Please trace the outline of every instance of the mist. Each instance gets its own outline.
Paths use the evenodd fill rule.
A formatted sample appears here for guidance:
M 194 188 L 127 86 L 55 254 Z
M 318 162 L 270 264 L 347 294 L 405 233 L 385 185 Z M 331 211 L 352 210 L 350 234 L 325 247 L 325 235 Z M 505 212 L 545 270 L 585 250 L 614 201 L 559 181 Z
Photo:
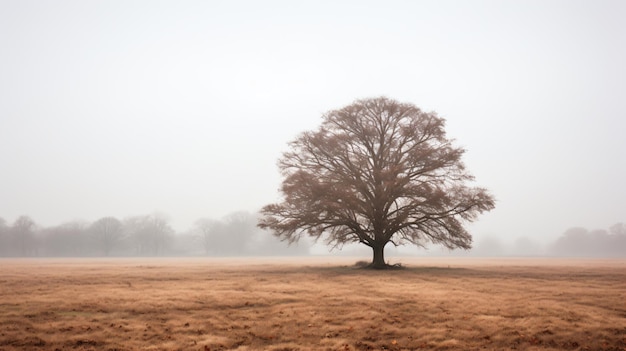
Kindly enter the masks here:
M 178 233 L 172 228 L 166 215 L 158 213 L 138 216 L 130 216 L 120 220 L 114 217 L 103 217 L 92 223 L 81 221 L 71 221 L 49 227 L 40 226 L 28 216 L 21 216 L 9 225 L 0 217 L 0 257 L 137 257 L 190 256 L 229 257 L 244 256 L 295 256 L 308 254 L 310 244 L 306 239 L 292 246 L 280 241 L 268 232 L 256 227 L 257 216 L 241 210 L 220 219 L 199 218 L 191 229 Z
M 183 231 L 174 230 L 167 215 L 160 213 L 125 217 L 121 220 L 107 215 L 93 222 L 79 221 L 69 221 L 53 226 L 41 226 L 29 216 L 20 216 L 11 223 L 0 217 L 0 257 L 205 257 L 322 256 L 341 256 L 370 257 L 371 249 L 361 244 L 349 244 L 339 247 L 331 247 L 304 237 L 292 245 L 280 240 L 270 232 L 257 227 L 258 214 L 242 211 L 237 211 L 218 219 L 203 217 L 196 220 L 193 226 Z M 432 244 L 424 247 L 386 245 L 386 254 L 393 259 L 400 257 L 567 257 L 626 257 L 626 223 L 617 223 L 605 229 L 590 230 L 580 227 L 570 228 L 548 240 L 541 242 L 528 237 L 520 237 L 508 242 L 494 236 L 487 236 L 475 239 L 472 250 L 449 250 Z
M 180 256 L 342 254 L 352 252 L 352 245 L 337 251 L 305 240 L 290 246 L 251 225 L 261 206 L 278 201 L 281 176 L 275 163 L 296 136 L 319 126 L 322 114 L 361 98 L 384 96 L 413 103 L 446 119 L 446 133 L 467 151 L 463 160 L 478 186 L 487 188 L 496 197 L 496 208 L 467 227 L 475 240 L 471 251 L 448 251 L 439 247 L 415 248 L 386 246 L 389 255 L 623 256 L 623 231 L 610 229 L 626 220 L 624 209 L 626 169 L 626 69 L 626 3 L 617 1 L 572 2 L 484 1 L 354 2 L 224 2 L 78 1 L 1 1 L 0 8 L 0 216 L 2 220 L 1 256 Z

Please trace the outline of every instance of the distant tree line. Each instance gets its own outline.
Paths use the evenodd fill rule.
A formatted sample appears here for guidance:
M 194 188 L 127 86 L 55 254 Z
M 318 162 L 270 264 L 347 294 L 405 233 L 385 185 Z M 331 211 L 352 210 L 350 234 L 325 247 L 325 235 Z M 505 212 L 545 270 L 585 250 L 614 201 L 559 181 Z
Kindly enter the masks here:
M 19 216 L 12 224 L 0 217 L 0 257 L 48 257 L 52 256 L 71 257 L 138 256 L 259 256 L 272 255 L 283 256 L 308 254 L 312 243 L 306 240 L 290 245 L 279 240 L 269 232 L 256 227 L 258 216 L 247 212 L 235 212 L 221 219 L 199 218 L 188 231 L 177 233 L 170 225 L 166 216 L 155 214 L 136 216 L 120 219 L 113 217 L 103 217 L 91 223 L 79 221 L 73 221 L 50 227 L 39 226 L 30 216 Z M 607 229 L 590 230 L 580 227 L 569 228 L 555 240 L 545 245 L 527 237 L 521 237 L 507 245 L 495 237 L 487 237 L 477 241 L 471 251 L 448 253 L 457 256 L 547 256 L 570 257 L 626 257 L 626 224 L 618 223 Z M 427 250 L 423 255 L 439 255 L 447 253 L 437 250 Z
M 590 231 L 585 228 L 577 227 L 568 229 L 565 233 L 554 242 L 549 249 L 550 253 L 557 256 L 601 256 L 626 257 L 626 223 L 617 223 L 607 230 L 603 229 L 592 230 Z
M 495 237 L 485 237 L 478 241 L 470 252 L 459 255 L 480 256 L 544 256 L 567 257 L 626 257 L 626 224 L 618 223 L 607 229 L 590 230 L 580 227 L 574 227 L 567 230 L 555 240 L 544 245 L 527 237 L 519 237 L 511 244 L 507 245 Z
M 101 218 L 93 222 L 73 221 L 50 227 L 39 226 L 30 216 L 20 216 L 11 224 L 0 217 L 0 257 L 48 257 L 52 256 L 71 257 L 136 256 L 179 256 L 200 255 L 223 256 L 258 255 L 288 255 L 307 254 L 309 249 L 306 243 L 289 246 L 269 233 L 256 227 L 257 216 L 246 212 L 236 212 L 220 220 L 206 218 L 198 219 L 192 229 L 178 234 L 170 225 L 167 217 L 156 214 L 136 216 L 120 219 L 110 216 Z

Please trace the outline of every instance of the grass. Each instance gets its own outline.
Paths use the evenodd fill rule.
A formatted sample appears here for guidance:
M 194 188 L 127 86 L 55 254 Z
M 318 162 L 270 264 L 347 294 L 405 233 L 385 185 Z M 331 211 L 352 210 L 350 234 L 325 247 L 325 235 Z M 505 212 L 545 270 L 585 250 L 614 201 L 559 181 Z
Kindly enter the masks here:
M 306 258 L 289 260 L 281 259 L 232 260 L 228 259 L 164 259 L 81 260 L 77 259 L 0 260 L 0 351 L 20 350 L 339 350 L 626 350 L 626 260 L 468 259 L 404 259 L 402 270 L 378 271 L 356 269 L 346 258 Z

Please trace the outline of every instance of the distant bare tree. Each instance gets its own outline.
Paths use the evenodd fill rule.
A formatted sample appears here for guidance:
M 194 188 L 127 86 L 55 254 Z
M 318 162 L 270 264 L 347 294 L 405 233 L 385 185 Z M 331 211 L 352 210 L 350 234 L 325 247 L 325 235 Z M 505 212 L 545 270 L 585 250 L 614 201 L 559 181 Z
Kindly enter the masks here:
M 592 244 L 588 229 L 581 227 L 575 227 L 567 229 L 552 245 L 549 253 L 559 256 L 579 256 L 588 254 L 588 249 Z
M 223 230 L 223 223 L 219 221 L 207 218 L 199 218 L 194 224 L 194 228 L 197 234 L 197 239 L 202 245 L 205 251 L 206 256 L 207 255 L 216 248 L 219 233 Z
M 143 224 L 144 220 L 144 216 L 132 216 L 134 217 L 127 218 L 123 221 L 124 229 L 125 234 L 133 245 L 135 249 L 135 255 L 141 255 L 145 254 L 148 250 L 149 234 L 145 228 Z
M 9 251 L 9 247 L 10 243 L 9 236 L 9 229 L 6 223 L 6 220 L 0 217 L 0 256 L 8 255 Z
M 137 248 L 137 253 L 141 255 L 147 254 L 152 255 L 159 255 L 163 253 L 174 231 L 170 226 L 166 218 L 162 215 L 154 214 L 155 215 L 138 216 L 129 218 L 124 221 L 125 230 L 133 240 Z
M 571 228 L 565 231 L 551 246 L 550 253 L 559 256 L 578 256 L 615 257 L 626 257 L 626 225 L 619 223 L 610 227 L 609 230 L 602 229 L 598 229 L 590 231 L 582 227 Z
M 214 242 L 220 255 L 242 255 L 251 254 L 250 245 L 254 236 L 256 231 L 260 229 L 256 228 L 257 218 L 249 212 L 242 211 L 238 211 L 225 216 L 222 220 Z
M 104 217 L 91 224 L 90 231 L 95 241 L 97 246 L 105 256 L 109 256 L 111 252 L 123 237 L 123 226 L 121 221 L 113 217 Z
M 36 225 L 34 221 L 28 216 L 22 215 L 16 219 L 11 229 L 13 240 L 20 252 L 22 256 L 30 255 L 34 253 L 36 249 L 36 245 L 35 230 Z
M 626 257 L 626 223 L 617 223 L 609 228 L 610 240 L 610 255 L 617 256 Z
M 72 221 L 54 227 L 44 228 L 40 229 L 40 239 L 42 239 L 42 247 L 46 255 L 61 256 L 79 256 L 88 254 L 88 249 L 87 224 L 80 221 Z
M 170 225 L 168 220 L 165 216 L 161 215 L 153 215 L 149 217 L 149 226 L 152 232 L 152 245 L 154 249 L 155 254 L 162 254 L 165 250 L 170 241 L 174 231 Z
M 586 248 L 587 254 L 595 256 L 602 256 L 609 253 L 611 250 L 611 237 L 608 231 L 604 229 L 597 229 L 589 232 L 589 243 Z
M 281 189 L 284 199 L 282 203 L 267 205 L 262 210 L 263 217 L 259 222 L 259 227 L 273 230 L 278 237 L 293 243 L 306 234 L 316 239 L 325 237 L 328 244 L 335 246 L 356 242 L 369 246 L 373 250 L 372 268 L 385 268 L 384 249 L 389 242 L 397 246 L 408 243 L 423 247 L 428 241 L 449 248 L 470 249 L 472 239 L 463 224 L 475 220 L 477 215 L 494 208 L 494 198 L 484 189 L 467 185 L 473 180 L 461 160 L 464 149 L 453 146 L 444 131 L 445 120 L 434 113 L 424 112 L 415 106 L 385 98 L 360 100 L 339 110 L 331 111 L 324 115 L 321 127 L 316 131 L 303 133 L 290 144 L 291 148 L 279 161 L 279 167 L 284 177 Z

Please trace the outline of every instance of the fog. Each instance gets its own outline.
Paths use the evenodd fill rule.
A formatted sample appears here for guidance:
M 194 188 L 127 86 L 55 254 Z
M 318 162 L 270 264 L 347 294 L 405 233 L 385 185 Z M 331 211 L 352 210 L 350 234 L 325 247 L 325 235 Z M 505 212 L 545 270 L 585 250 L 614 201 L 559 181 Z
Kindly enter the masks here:
M 351 244 L 333 248 L 305 237 L 291 245 L 281 241 L 270 233 L 257 227 L 258 215 L 240 210 L 219 219 L 199 218 L 189 230 L 177 233 L 171 226 L 167 216 L 158 213 L 128 217 L 121 220 L 113 217 L 103 217 L 94 222 L 72 221 L 49 227 L 41 227 L 29 216 L 20 216 L 11 225 L 0 217 L 0 257 L 127 257 L 131 256 L 152 257 L 174 256 L 181 257 L 197 256 L 220 257 L 298 256 L 323 255 L 371 257 L 371 249 L 363 245 Z M 508 242 L 501 237 L 484 237 L 476 242 L 471 250 L 449 250 L 442 247 L 430 245 L 422 248 L 387 245 L 386 252 L 388 257 L 416 256 L 519 257 L 626 257 L 626 224 L 618 223 L 606 229 L 589 230 L 579 227 L 569 228 L 554 240 L 544 244 L 527 237 L 520 237 Z
M 626 3 L 614 1 L 577 2 L 565 1 L 399 1 L 289 2 L 285 1 L 173 2 L 133 1 L 11 1 L 0 1 L 0 218 L 0 254 L 4 256 L 263 255 L 328 254 L 329 248 L 306 240 L 290 247 L 252 225 L 262 205 L 278 201 L 281 178 L 275 163 L 298 133 L 318 127 L 322 113 L 344 106 L 360 98 L 383 96 L 411 103 L 446 118 L 448 135 L 467 150 L 464 160 L 479 185 L 488 188 L 497 199 L 496 208 L 469 226 L 475 241 L 472 252 L 451 252 L 434 246 L 426 249 L 386 247 L 388 254 L 443 255 L 588 256 L 623 255 L 626 187 L 626 66 Z M 94 224 L 106 217 L 119 221 L 119 232 L 111 236 Z M 368 248 L 347 246 L 340 253 L 349 254 Z

